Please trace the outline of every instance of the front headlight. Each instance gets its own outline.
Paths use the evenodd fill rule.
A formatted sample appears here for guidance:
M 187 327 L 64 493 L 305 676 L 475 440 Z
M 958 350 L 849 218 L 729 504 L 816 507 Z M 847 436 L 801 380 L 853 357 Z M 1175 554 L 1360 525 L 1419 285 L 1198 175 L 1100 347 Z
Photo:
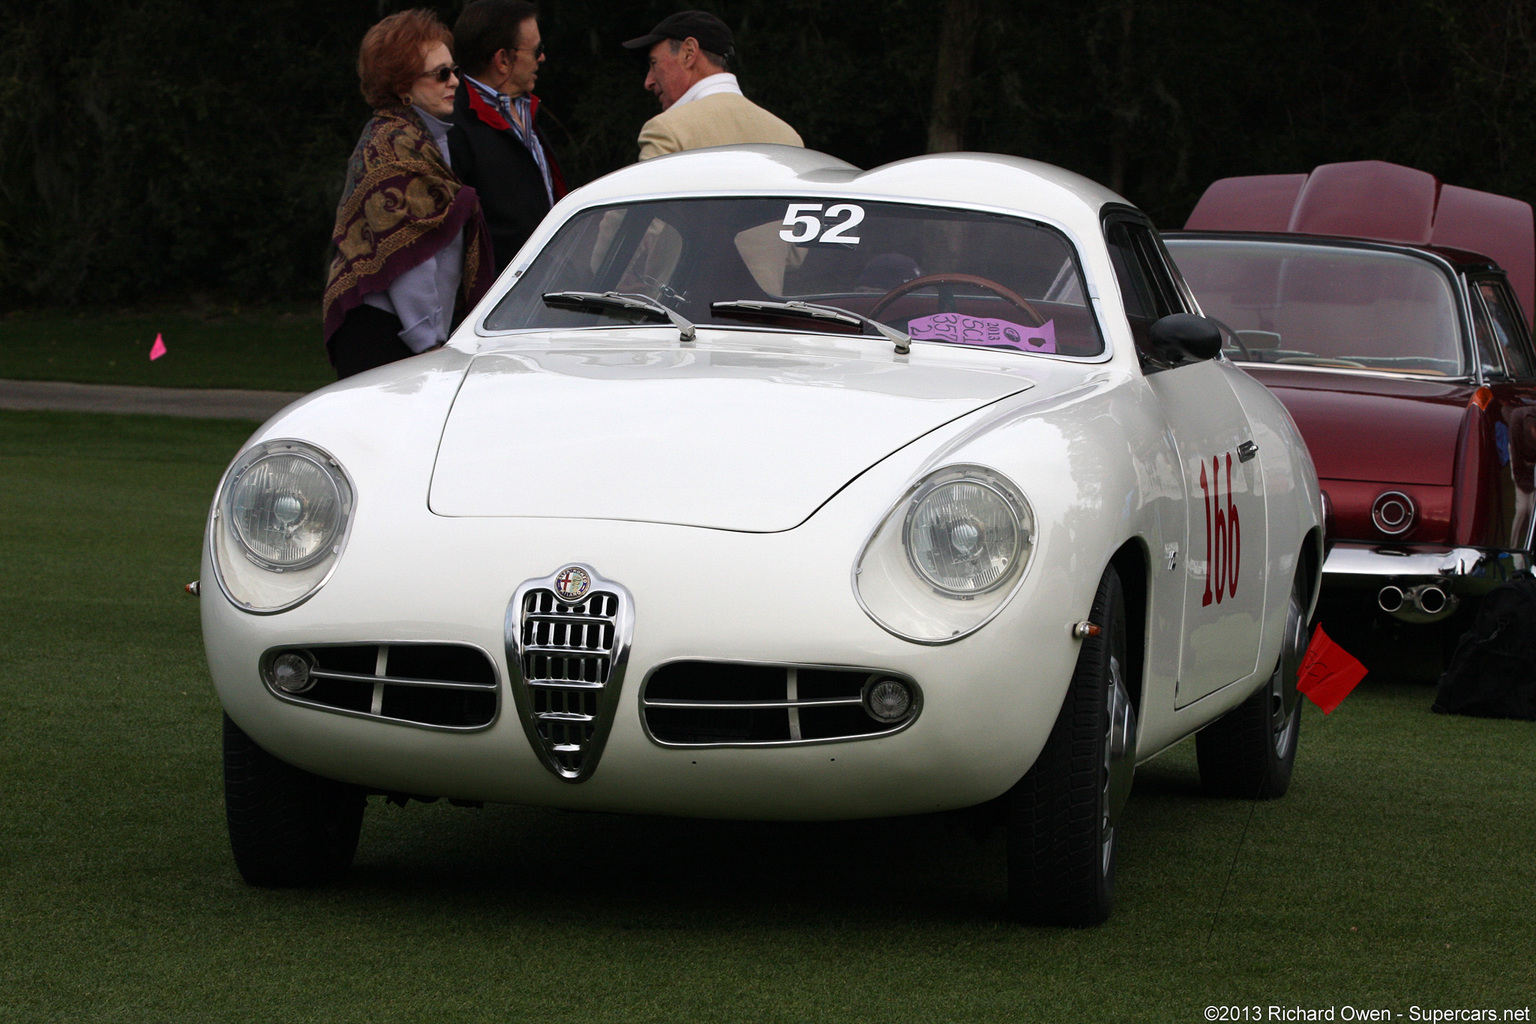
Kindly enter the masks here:
M 266 613 L 287 610 L 311 596 L 329 577 L 344 544 L 353 509 L 353 488 L 338 462 L 323 450 L 300 441 L 278 440 L 254 446 L 236 459 L 223 480 L 210 522 L 210 540 L 218 583 L 232 602 L 248 611 Z
M 913 500 L 905 525 L 905 542 L 909 557 L 918 573 L 936 588 L 948 594 L 963 596 L 987 593 L 1008 580 L 1011 568 L 1017 563 L 1026 535 L 1019 511 L 998 488 L 976 479 L 961 479 L 933 485 Z
M 953 641 L 981 627 L 1004 605 L 1022 579 L 1033 548 L 1034 516 L 1027 501 L 1013 484 L 997 472 L 977 465 L 954 465 L 930 474 L 907 492 L 888 513 L 866 545 L 855 568 L 854 586 L 862 607 L 879 625 L 898 636 L 925 644 Z

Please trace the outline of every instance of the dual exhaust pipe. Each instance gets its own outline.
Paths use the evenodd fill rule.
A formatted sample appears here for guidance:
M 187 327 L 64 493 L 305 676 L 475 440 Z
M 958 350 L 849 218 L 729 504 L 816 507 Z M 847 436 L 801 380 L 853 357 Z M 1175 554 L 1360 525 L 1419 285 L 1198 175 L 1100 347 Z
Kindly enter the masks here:
M 1384 611 L 1403 621 L 1417 623 L 1435 622 L 1449 616 L 1457 608 L 1457 599 L 1437 584 L 1429 583 L 1404 588 L 1390 584 L 1381 588 L 1377 596 L 1378 606 Z

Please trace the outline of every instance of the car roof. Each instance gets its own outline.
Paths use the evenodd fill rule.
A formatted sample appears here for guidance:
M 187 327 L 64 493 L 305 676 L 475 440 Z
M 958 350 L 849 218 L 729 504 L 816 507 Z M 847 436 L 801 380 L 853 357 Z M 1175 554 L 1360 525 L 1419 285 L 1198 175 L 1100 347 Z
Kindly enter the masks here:
M 1529 202 L 1442 183 L 1428 172 L 1382 161 L 1356 161 L 1321 165 L 1308 173 L 1233 177 L 1216 180 L 1207 189 L 1185 223 L 1186 230 L 1285 233 L 1348 237 L 1434 248 L 1444 254 L 1456 251 L 1484 254 L 1504 268 L 1529 321 L 1536 312 L 1536 225 Z
M 818 151 L 785 146 L 755 145 L 694 150 L 654 158 L 617 170 L 572 193 L 566 201 L 585 206 L 644 196 L 759 194 L 849 194 L 881 199 L 967 207 L 998 208 L 1055 220 L 1089 238 L 1099 234 L 1099 212 L 1108 204 L 1131 206 L 1125 199 L 1088 178 L 1042 162 L 998 154 L 950 153 L 919 156 L 865 170 Z

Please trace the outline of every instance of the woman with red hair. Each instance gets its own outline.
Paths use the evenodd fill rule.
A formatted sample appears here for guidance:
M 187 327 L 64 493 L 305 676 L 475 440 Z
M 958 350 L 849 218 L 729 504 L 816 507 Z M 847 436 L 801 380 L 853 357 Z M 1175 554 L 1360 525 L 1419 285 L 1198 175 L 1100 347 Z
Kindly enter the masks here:
M 328 353 L 339 379 L 438 346 L 492 282 L 491 246 L 477 195 L 454 175 L 449 163 L 446 137 L 459 80 L 451 55 L 452 35 L 431 11 L 416 9 L 393 14 L 371 28 L 362 41 L 357 65 L 364 99 L 375 109 L 352 154 L 332 236 L 334 251 L 323 301 L 323 329 Z

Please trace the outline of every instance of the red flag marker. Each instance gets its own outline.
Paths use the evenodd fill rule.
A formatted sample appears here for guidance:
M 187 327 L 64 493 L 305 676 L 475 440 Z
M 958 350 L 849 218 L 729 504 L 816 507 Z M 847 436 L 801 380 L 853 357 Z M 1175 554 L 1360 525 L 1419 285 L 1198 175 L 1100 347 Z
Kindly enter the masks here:
M 1315 628 L 1307 651 L 1298 670 L 1297 689 L 1322 710 L 1326 715 L 1332 712 L 1367 674 L 1365 666 L 1327 636 L 1320 625 Z
M 161 334 L 158 333 L 149 354 L 149 359 L 153 361 L 167 354 L 167 347 L 164 342 Z

